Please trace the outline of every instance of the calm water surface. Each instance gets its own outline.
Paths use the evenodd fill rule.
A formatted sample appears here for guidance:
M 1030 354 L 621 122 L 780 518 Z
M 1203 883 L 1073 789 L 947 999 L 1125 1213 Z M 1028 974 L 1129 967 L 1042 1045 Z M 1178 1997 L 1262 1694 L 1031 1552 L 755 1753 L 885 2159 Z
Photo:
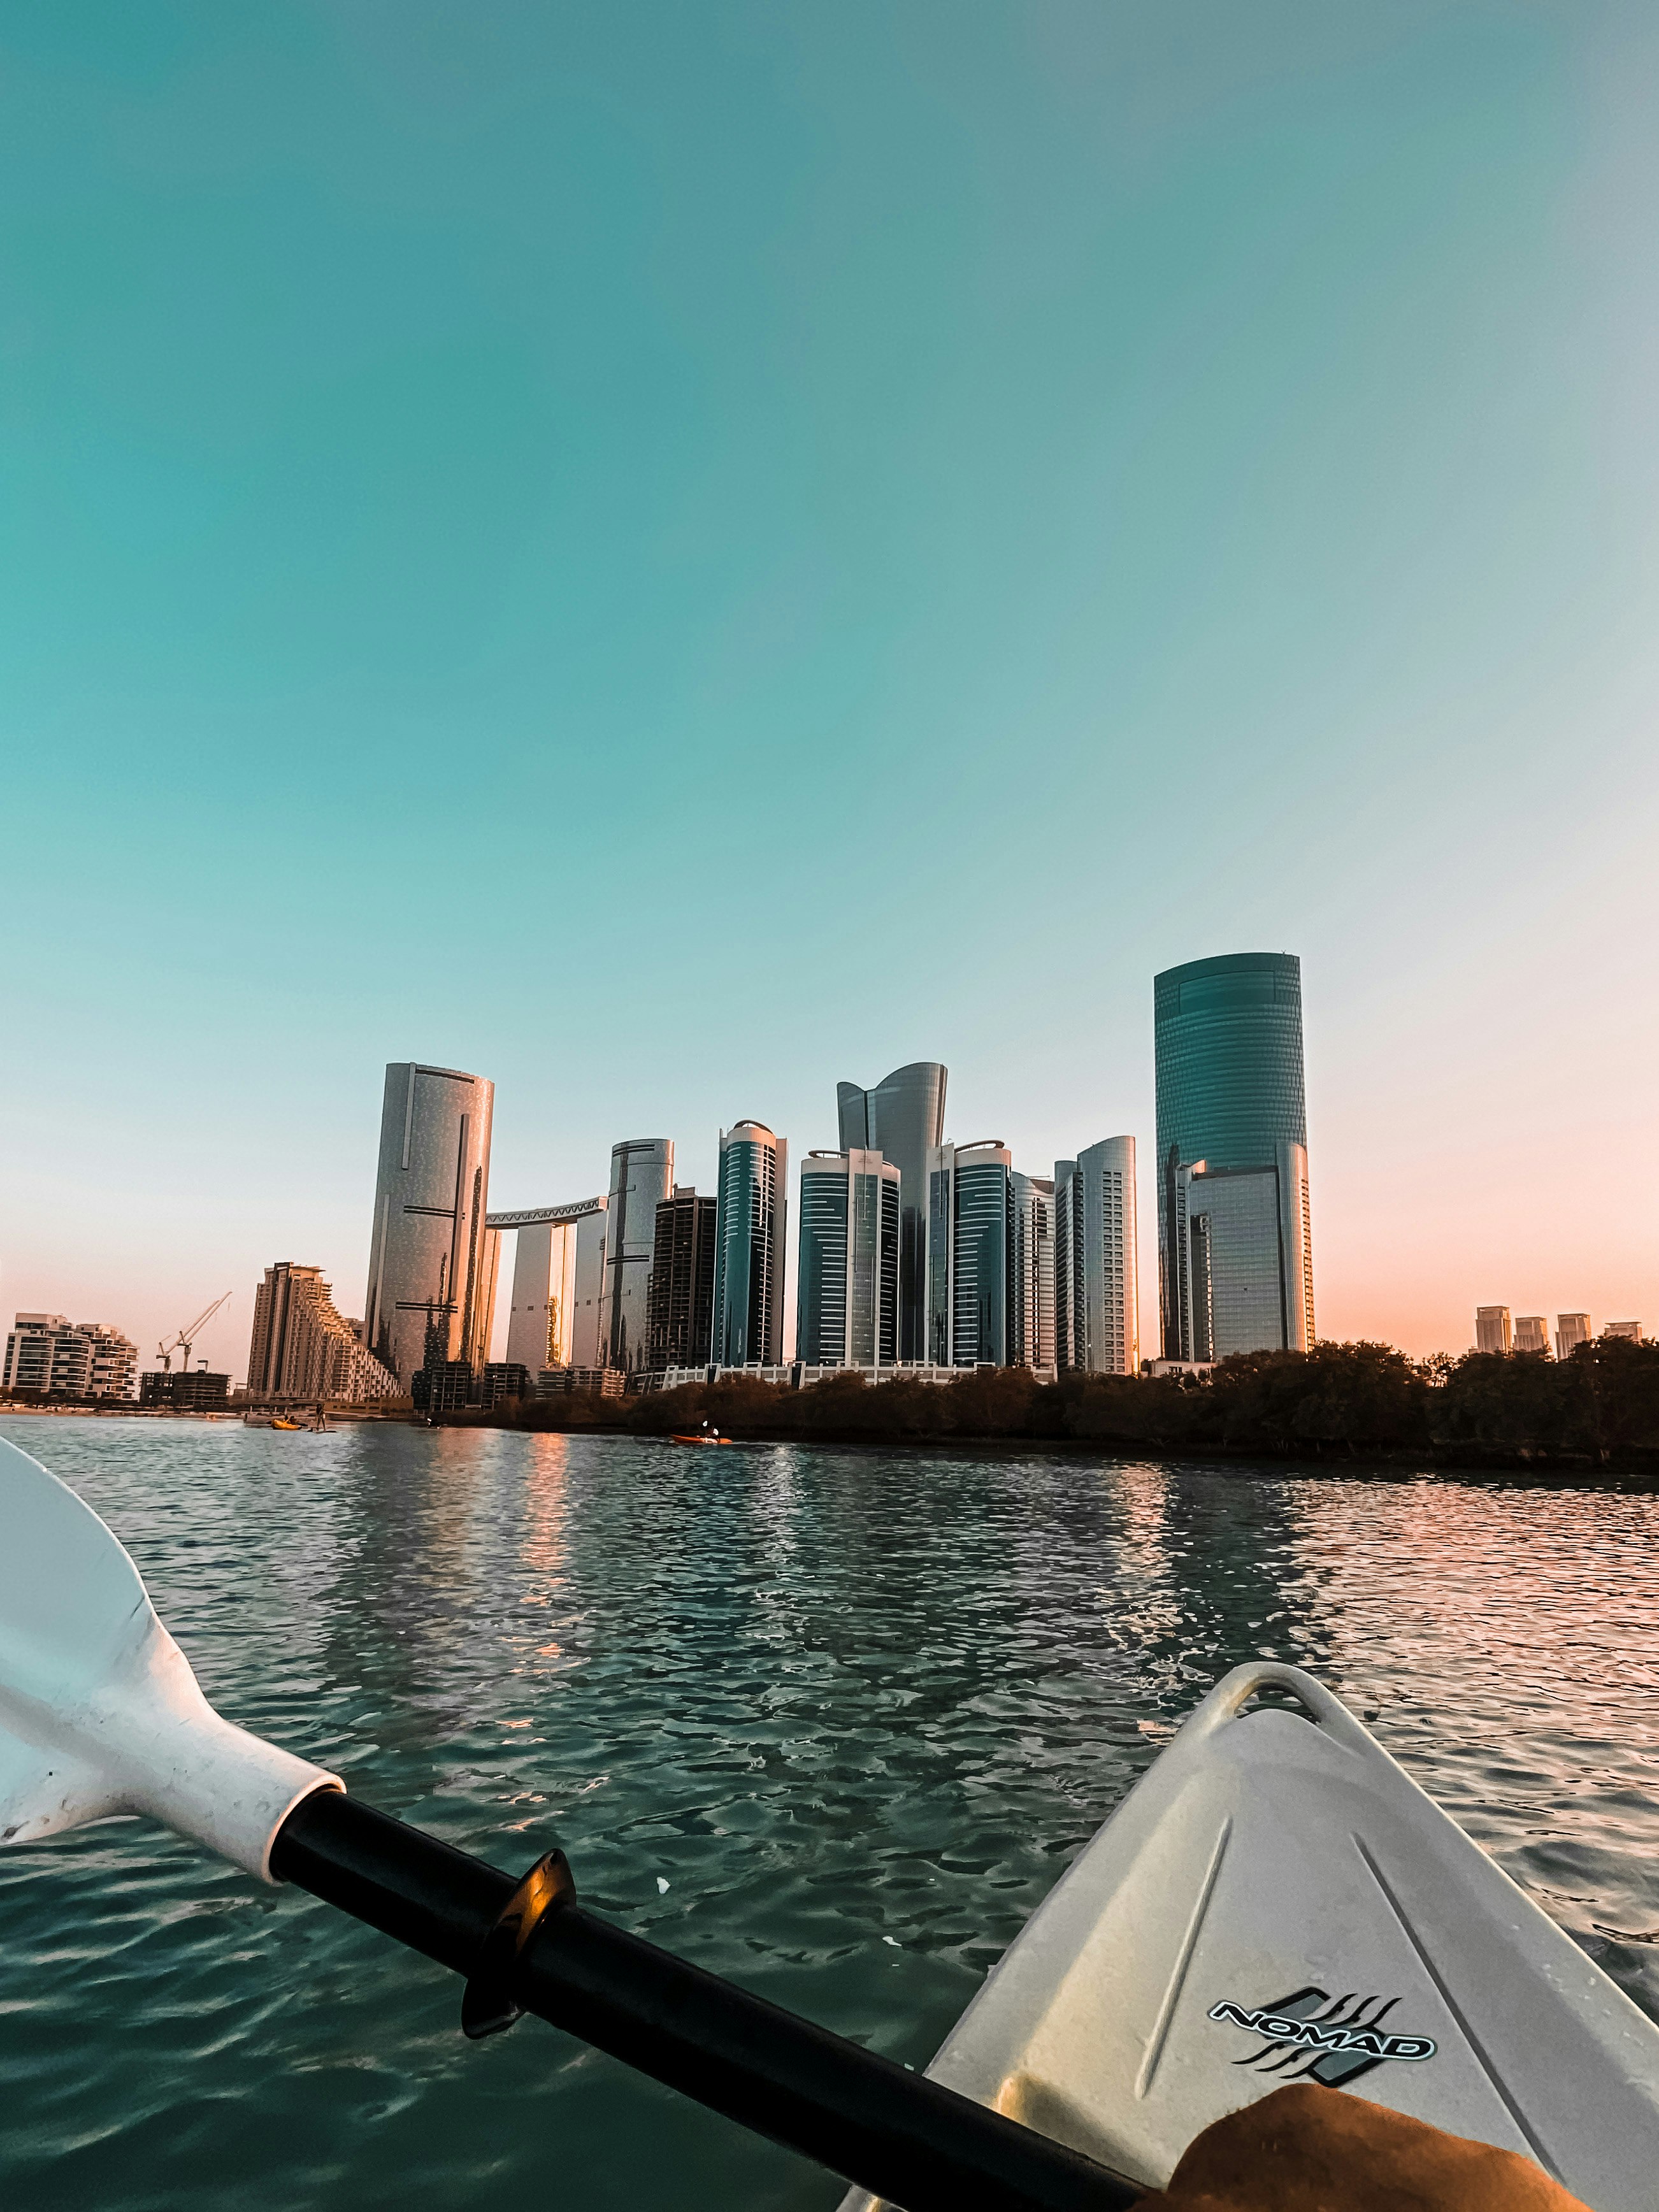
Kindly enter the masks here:
M 754 1447 L 704 1455 L 636 1441 L 367 1427 L 322 1437 L 193 1424 L 12 1419 L 0 1428 L 82 1491 L 126 1542 L 212 1698 L 233 1718 L 344 1773 L 358 1792 L 516 1870 L 556 1843 L 569 1853 L 585 1899 L 637 1931 L 906 2061 L 924 2062 L 1019 1926 L 1204 1689 L 1237 1661 L 1261 1652 L 1306 1663 L 1364 1713 L 1403 1765 L 1656 2017 L 1659 2005 L 1659 1499 L 1628 1493 L 1048 1456 L 963 1456 Z M 149 1826 L 123 1822 L 0 1857 L 0 2203 L 45 2212 L 436 2212 L 527 2204 L 732 2212 L 833 2207 L 837 2185 L 533 2021 L 483 2046 L 459 2037 L 456 1981 L 303 1896 L 261 1888 Z

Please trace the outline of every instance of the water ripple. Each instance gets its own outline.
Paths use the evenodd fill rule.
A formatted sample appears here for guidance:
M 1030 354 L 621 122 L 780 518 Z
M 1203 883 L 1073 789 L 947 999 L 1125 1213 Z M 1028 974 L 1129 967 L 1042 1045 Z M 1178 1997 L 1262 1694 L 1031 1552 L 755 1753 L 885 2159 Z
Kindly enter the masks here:
M 648 1441 L 366 1428 L 321 1437 L 204 1425 L 14 1421 L 0 1426 L 82 1490 L 125 1540 L 212 1698 L 233 1717 L 346 1773 L 360 1793 L 513 1869 L 560 1844 L 587 1900 L 652 1938 L 912 2063 L 925 2060 L 1023 1921 L 1204 1688 L 1238 1660 L 1263 1652 L 1310 1665 L 1365 1715 L 1388 1747 L 1649 2011 L 1659 2016 L 1658 1501 L 1634 1493 L 1061 1457 L 848 1452 L 780 1446 L 688 1454 Z M 600 2208 L 827 2208 L 834 2184 L 536 2023 L 483 2047 L 459 2037 L 454 1982 L 302 1896 L 264 1891 L 148 1826 L 118 1823 L 0 1857 L 0 2057 L 9 2088 L 0 2194 L 46 2212 L 493 2210 L 507 2192 Z

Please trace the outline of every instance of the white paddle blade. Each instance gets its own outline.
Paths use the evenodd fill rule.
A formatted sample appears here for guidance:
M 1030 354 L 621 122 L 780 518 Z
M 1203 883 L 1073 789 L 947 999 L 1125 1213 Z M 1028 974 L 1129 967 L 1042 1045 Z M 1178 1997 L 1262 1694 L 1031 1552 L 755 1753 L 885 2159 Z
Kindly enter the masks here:
M 338 1778 L 225 1722 L 204 1699 L 187 1661 L 158 1619 L 135 1565 L 112 1532 L 82 1499 L 28 1455 L 0 1439 L 0 1845 L 33 1841 L 117 1813 L 148 1814 L 269 1881 L 269 1848 L 294 1804 L 319 1788 L 341 1787 Z

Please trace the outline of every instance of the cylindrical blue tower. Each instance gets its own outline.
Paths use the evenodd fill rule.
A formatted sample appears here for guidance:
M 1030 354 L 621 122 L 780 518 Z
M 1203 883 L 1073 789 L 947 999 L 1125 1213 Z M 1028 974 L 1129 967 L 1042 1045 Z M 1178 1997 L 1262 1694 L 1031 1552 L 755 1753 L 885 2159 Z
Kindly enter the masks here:
M 1183 1238 L 1188 1201 L 1182 1171 L 1202 1166 L 1218 1205 L 1195 1218 L 1219 1231 L 1247 1202 L 1243 1186 L 1221 1196 L 1218 1178 L 1275 1176 L 1287 1186 L 1273 1205 L 1283 1218 L 1271 1297 L 1265 1279 L 1267 1255 L 1236 1249 L 1226 1262 L 1235 1279 L 1242 1267 L 1255 1304 L 1248 1332 L 1268 1340 L 1260 1316 L 1270 1305 L 1280 1314 L 1278 1341 L 1300 1350 L 1311 1342 L 1311 1258 L 1306 1224 L 1306 1135 L 1300 963 L 1293 954 L 1238 953 L 1190 962 L 1154 978 L 1155 1069 L 1163 1337 L 1165 1358 L 1219 1357 L 1224 1349 L 1255 1348 L 1229 1340 L 1225 1324 L 1193 1321 Z M 1207 1228 L 1199 1244 L 1207 1273 L 1212 1248 Z M 1224 1271 L 1214 1279 L 1220 1297 L 1230 1279 Z

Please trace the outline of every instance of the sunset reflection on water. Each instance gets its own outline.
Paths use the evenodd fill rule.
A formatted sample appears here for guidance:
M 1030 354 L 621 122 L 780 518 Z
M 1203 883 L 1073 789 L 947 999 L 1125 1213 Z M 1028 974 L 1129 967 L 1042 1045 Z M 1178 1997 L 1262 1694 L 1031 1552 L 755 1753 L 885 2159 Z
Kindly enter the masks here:
M 1652 2012 L 1659 2016 L 1658 1500 L 1631 1492 L 1038 1455 L 829 1451 L 767 1445 L 699 1454 L 639 1441 L 374 1426 L 317 1437 L 197 1425 L 16 1421 L 6 1431 L 82 1489 L 130 1545 L 209 1691 L 232 1717 L 343 1771 L 360 1794 L 514 1869 L 559 1844 L 586 1899 L 653 1938 L 914 2064 L 925 2060 L 1031 1910 L 1212 1680 L 1255 1653 L 1305 1663 L 1365 1716 L 1389 1751 Z M 121 1824 L 0 1858 L 0 2058 L 13 2091 L 0 2167 L 6 2201 L 96 2212 L 443 2209 L 579 2191 L 586 2207 L 827 2207 L 836 2195 L 813 2172 L 534 2026 L 478 2054 L 455 2033 L 455 1991 L 436 1971 L 301 1897 L 265 1893 L 144 1824 Z

